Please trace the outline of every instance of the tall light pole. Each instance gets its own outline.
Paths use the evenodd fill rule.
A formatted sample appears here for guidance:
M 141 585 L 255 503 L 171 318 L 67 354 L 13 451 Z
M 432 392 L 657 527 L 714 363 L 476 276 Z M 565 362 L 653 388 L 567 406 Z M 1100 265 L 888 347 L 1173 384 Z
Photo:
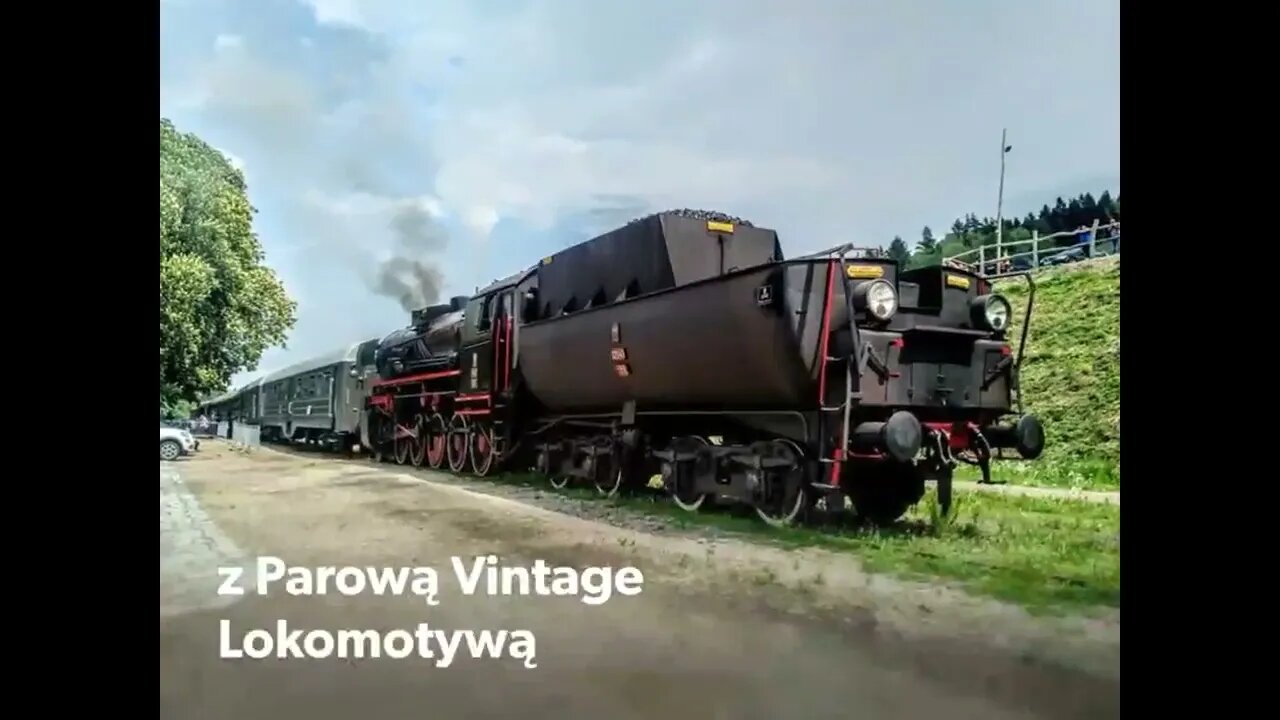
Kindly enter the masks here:
M 1002 254 L 1002 230 L 1003 226 L 1002 217 L 1002 208 L 1003 192 L 1005 172 L 1005 156 L 1011 149 L 1011 145 L 1007 145 L 1007 128 L 1002 129 L 1000 172 L 996 223 L 996 251 L 997 267 Z

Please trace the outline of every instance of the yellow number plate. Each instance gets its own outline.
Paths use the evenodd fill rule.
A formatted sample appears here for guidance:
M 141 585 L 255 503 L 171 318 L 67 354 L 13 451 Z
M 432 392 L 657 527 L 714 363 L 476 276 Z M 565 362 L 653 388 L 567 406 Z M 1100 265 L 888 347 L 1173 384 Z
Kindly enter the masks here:
M 879 278 L 883 276 L 884 272 L 884 267 L 877 265 L 849 265 L 846 270 L 847 276 L 852 279 L 864 279 Z

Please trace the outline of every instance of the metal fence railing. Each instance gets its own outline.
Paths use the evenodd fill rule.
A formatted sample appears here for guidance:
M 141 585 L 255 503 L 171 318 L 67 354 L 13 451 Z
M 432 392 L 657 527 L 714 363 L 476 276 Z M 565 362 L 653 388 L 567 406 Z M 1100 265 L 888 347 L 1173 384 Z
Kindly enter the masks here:
M 1063 231 L 1043 236 L 1034 231 L 1030 239 L 1004 242 L 982 246 L 943 258 L 943 265 L 967 269 L 985 275 L 1074 263 L 1087 259 L 1120 254 L 1120 221 L 1103 224 L 1095 220 L 1091 227 L 1081 230 Z M 1072 238 L 1074 242 L 1064 243 L 1064 238 Z
M 232 444 L 241 447 L 250 448 L 259 447 L 261 443 L 259 426 L 242 423 L 235 423 L 232 428 L 231 437 Z

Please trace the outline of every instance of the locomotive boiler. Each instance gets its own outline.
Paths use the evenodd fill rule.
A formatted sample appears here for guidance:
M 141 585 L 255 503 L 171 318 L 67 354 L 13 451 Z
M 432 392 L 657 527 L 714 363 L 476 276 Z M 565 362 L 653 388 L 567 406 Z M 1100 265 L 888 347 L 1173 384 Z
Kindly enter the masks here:
M 453 297 L 449 303 L 431 306 L 412 312 L 410 326 L 392 332 L 379 342 L 375 357 L 375 366 L 380 377 L 393 378 L 432 369 L 445 368 L 456 362 L 463 312 L 467 297 Z
M 560 488 L 576 479 L 593 484 L 604 496 L 645 484 L 665 490 L 679 506 L 691 511 L 724 501 L 747 503 L 769 524 L 789 524 L 809 510 L 854 511 L 880 523 L 896 519 L 922 497 L 926 480 L 936 480 L 943 511 L 949 506 L 951 473 L 959 460 L 976 464 L 986 476 L 994 452 L 1013 448 L 1024 458 L 1036 458 L 1043 447 L 1043 430 L 1034 416 L 1014 411 L 1019 357 L 1006 336 L 1013 310 L 1007 299 L 992 293 L 988 279 L 969 272 L 933 267 L 902 272 L 892 259 L 856 253 L 849 245 L 807 257 L 785 259 L 777 232 L 715 214 L 672 211 L 649 216 L 545 258 L 541 262 L 466 299 L 385 340 L 368 415 L 372 446 L 402 461 L 488 474 L 497 465 L 534 466 Z

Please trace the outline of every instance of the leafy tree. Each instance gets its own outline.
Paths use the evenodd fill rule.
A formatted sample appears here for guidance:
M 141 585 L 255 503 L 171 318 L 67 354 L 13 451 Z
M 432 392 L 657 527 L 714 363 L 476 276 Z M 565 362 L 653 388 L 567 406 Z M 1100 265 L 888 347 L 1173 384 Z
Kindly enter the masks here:
M 194 401 L 185 400 L 179 400 L 166 407 L 162 407 L 161 413 L 164 419 L 175 420 L 185 420 L 190 418 L 196 404 Z
M 254 369 L 265 349 L 283 342 L 295 319 L 296 306 L 273 271 L 263 264 L 263 252 L 252 226 L 253 208 L 248 199 L 244 177 L 221 153 L 194 135 L 178 132 L 168 119 L 160 119 L 160 404 L 163 409 L 179 410 L 180 403 L 226 387 L 233 373 Z
M 905 243 L 900 236 L 895 236 L 888 248 L 888 254 L 898 263 L 900 267 L 905 268 L 911 255 L 910 251 Z

